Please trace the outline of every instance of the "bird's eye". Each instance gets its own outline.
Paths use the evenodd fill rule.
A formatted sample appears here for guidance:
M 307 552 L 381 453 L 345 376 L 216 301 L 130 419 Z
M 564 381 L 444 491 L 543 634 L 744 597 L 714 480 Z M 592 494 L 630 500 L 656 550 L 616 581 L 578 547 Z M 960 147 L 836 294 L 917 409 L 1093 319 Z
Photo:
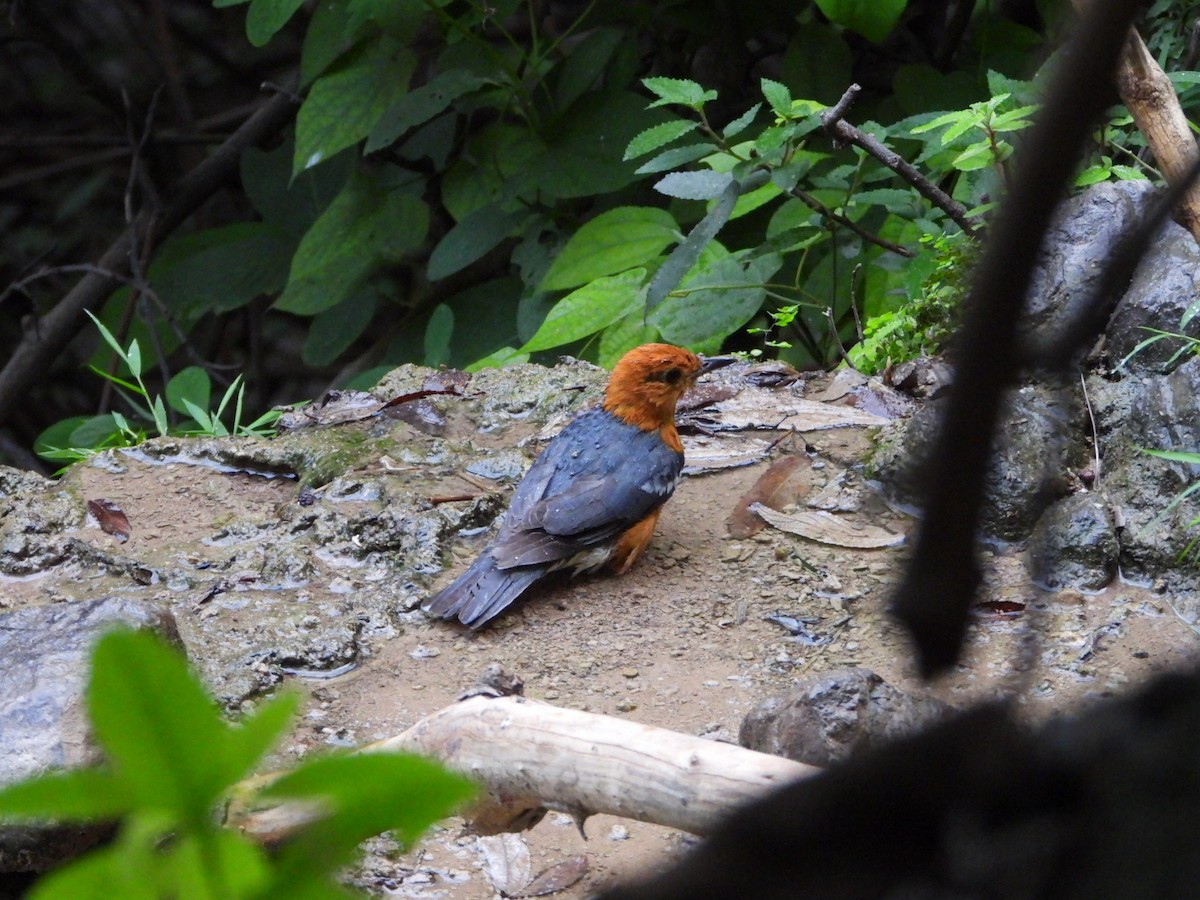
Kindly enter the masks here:
M 678 368 L 671 368 L 666 372 L 664 377 L 667 383 L 672 384 L 677 384 L 682 377 L 682 371 Z

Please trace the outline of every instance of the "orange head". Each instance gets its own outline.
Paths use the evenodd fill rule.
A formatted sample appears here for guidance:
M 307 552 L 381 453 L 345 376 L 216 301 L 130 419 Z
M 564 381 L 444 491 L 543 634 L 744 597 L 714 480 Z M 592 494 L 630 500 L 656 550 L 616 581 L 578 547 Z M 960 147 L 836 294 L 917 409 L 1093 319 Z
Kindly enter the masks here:
M 673 432 L 676 403 L 699 375 L 733 361 L 724 357 L 704 359 L 685 349 L 668 344 L 654 343 L 640 346 L 626 353 L 615 366 L 605 393 L 604 410 L 644 430 L 669 427 Z

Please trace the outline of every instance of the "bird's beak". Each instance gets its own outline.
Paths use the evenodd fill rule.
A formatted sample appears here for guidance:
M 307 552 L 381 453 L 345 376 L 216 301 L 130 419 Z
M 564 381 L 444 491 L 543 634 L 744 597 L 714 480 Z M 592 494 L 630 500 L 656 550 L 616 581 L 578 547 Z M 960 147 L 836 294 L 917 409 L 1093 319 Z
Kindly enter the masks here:
M 733 363 L 737 361 L 734 357 L 722 356 L 720 357 L 700 357 L 702 365 L 699 371 L 698 375 L 702 375 Z

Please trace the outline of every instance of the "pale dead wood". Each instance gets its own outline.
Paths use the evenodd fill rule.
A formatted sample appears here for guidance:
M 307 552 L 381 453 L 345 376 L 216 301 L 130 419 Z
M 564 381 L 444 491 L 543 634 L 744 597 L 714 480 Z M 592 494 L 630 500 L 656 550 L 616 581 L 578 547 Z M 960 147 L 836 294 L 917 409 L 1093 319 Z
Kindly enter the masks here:
M 474 831 L 484 834 L 523 830 L 535 824 L 547 809 L 566 811 L 580 820 L 602 812 L 704 835 L 732 809 L 781 785 L 817 773 L 820 769 L 775 756 L 605 715 L 580 712 L 521 697 L 474 697 L 431 714 L 398 736 L 366 746 L 364 752 L 411 752 L 431 757 L 482 785 L 485 795 L 466 815 Z M 319 812 L 312 804 L 289 803 L 252 811 L 231 804 L 225 823 L 265 843 L 277 843 L 307 823 Z M 260 786 L 273 775 L 242 784 L 243 791 Z
M 1123 101 L 1145 137 L 1163 175 L 1168 184 L 1174 185 L 1188 179 L 1199 154 L 1196 142 L 1172 84 L 1150 52 L 1136 30 L 1131 29 L 1121 59 L 1117 74 L 1117 87 Z M 1176 206 L 1176 218 L 1200 244 L 1200 184 L 1193 182 Z
M 1174 88 L 1166 74 L 1151 54 L 1136 29 L 1130 28 L 1115 74 L 1115 83 L 1121 98 L 1144 137 L 1168 185 L 1176 185 L 1189 179 L 1200 152 Z M 1176 206 L 1175 218 L 1200 244 L 1200 182 L 1193 181 Z M 1076 10 L 1082 14 L 1090 0 L 1072 0 Z

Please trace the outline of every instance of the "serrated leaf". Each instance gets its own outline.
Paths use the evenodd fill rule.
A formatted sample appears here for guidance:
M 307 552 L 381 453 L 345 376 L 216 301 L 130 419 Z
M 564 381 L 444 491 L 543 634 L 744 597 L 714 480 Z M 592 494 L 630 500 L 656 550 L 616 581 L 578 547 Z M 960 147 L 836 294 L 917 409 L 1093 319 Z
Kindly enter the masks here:
M 954 158 L 952 165 L 961 171 L 974 171 L 985 167 L 991 164 L 993 160 L 993 147 L 987 140 L 976 143 L 968 147 Z
M 707 101 L 716 99 L 717 95 L 716 91 L 707 91 L 699 84 L 690 80 L 665 77 L 651 77 L 642 79 L 642 84 L 659 98 L 649 105 L 653 107 L 674 104 L 684 105 L 698 110 Z
M 654 126 L 641 132 L 630 142 L 626 148 L 623 159 L 627 161 L 655 150 L 698 128 L 698 123 L 684 120 L 678 120 Z
M 701 143 L 667 150 L 648 161 L 635 170 L 635 174 L 651 174 L 670 170 L 702 158 L 711 154 L 718 149 L 715 144 L 707 143 Z
M 1149 180 L 1145 172 L 1136 167 L 1119 164 L 1115 164 L 1111 168 L 1114 175 L 1119 179 L 1125 181 L 1134 180 L 1147 181 Z
M 384 112 L 377 123 L 370 131 L 364 150 L 368 154 L 393 143 L 410 129 L 429 121 L 448 107 L 457 99 L 488 84 L 496 83 L 494 79 L 461 69 L 455 69 L 438 74 L 427 83 L 410 91 Z
M 1108 180 L 1112 173 L 1111 167 L 1104 165 L 1095 165 L 1086 169 L 1079 173 L 1075 180 L 1075 186 L 1080 187 L 1088 186 Z
M 786 85 L 763 77 L 760 81 L 762 93 L 775 114 L 780 117 L 789 117 L 792 113 L 792 100 L 790 91 Z
M 733 182 L 733 177 L 730 173 L 701 170 L 702 171 L 669 173 L 653 185 L 655 190 L 668 196 L 690 200 L 709 200 L 720 196 Z
M 722 136 L 727 140 L 735 137 L 746 129 L 753 121 L 762 107 L 762 103 L 760 102 L 751 107 L 749 110 L 727 124 L 722 131 Z
M 391 258 L 413 249 L 423 242 L 428 226 L 428 209 L 420 199 L 409 194 L 387 190 L 376 179 L 366 175 L 356 175 L 312 226 L 301 241 L 292 261 L 287 287 L 275 304 L 275 308 L 302 315 L 312 315 L 339 304 L 383 258 Z
M 662 302 L 650 317 L 650 323 L 656 326 L 666 341 L 688 347 L 704 341 L 719 340 L 731 334 L 751 319 L 760 309 L 766 293 L 764 287 L 751 284 L 754 280 L 733 257 L 724 257 L 685 278 L 675 291 Z
M 367 136 L 385 114 L 407 91 L 409 82 L 416 65 L 416 56 L 408 49 L 398 49 L 393 41 L 379 40 L 368 44 L 314 82 L 297 116 L 295 149 L 292 166 L 293 174 L 297 174 L 318 164 Z
M 448 231 L 434 249 L 428 262 L 427 277 L 432 281 L 437 281 L 457 272 L 478 260 L 498 245 L 518 227 L 527 214 L 523 211 L 504 211 L 500 204 L 489 204 L 471 212 Z
M 246 27 L 247 36 L 251 44 L 257 47 L 264 46 L 291 18 L 303 4 L 304 0 L 252 0 L 247 12 Z
M 678 238 L 678 225 L 667 211 L 648 207 L 618 207 L 600 215 L 581 226 L 554 260 L 539 286 L 538 291 L 551 291 L 572 288 L 595 279 L 647 263 Z
M 572 292 L 554 305 L 534 335 L 518 352 L 530 353 L 569 343 L 595 333 L 637 308 L 642 302 L 645 292 L 642 282 L 646 274 L 644 268 L 637 268 L 615 275 L 599 278 Z

